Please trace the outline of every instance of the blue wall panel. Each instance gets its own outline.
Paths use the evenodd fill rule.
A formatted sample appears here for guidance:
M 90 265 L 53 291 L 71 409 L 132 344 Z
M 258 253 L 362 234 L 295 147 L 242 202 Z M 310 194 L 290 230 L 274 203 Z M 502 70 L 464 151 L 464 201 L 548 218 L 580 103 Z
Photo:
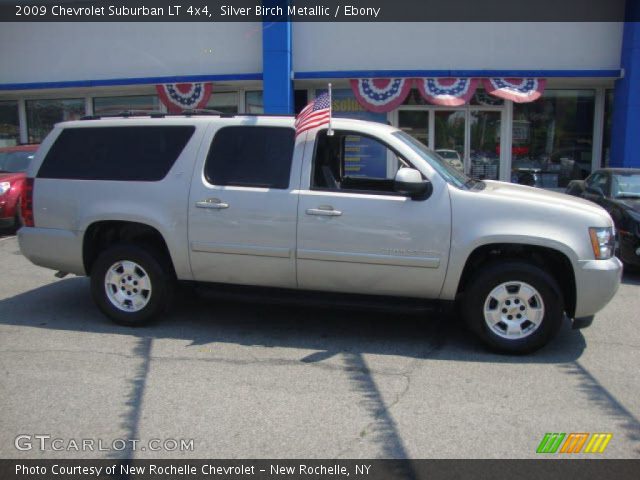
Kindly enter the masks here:
M 621 58 L 621 66 L 624 70 L 624 77 L 616 81 L 614 98 L 610 161 L 610 167 L 640 167 L 640 22 L 625 22 Z M 626 18 L 637 18 L 640 11 L 640 3 L 635 0 L 627 0 Z
M 264 105 L 265 113 L 288 114 L 294 112 L 292 69 L 292 27 L 290 22 L 274 22 L 273 16 L 263 16 L 263 71 Z M 263 0 L 263 7 L 281 7 L 282 16 L 286 18 L 288 0 Z

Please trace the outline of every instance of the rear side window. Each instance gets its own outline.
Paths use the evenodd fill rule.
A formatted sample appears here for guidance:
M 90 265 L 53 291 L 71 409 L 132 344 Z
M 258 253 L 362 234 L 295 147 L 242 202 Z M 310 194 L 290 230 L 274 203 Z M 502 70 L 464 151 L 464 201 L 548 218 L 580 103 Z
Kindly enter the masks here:
M 195 127 L 191 126 L 132 126 L 124 127 L 72 128 L 66 129 L 60 134 L 46 156 L 38 173 L 38 178 L 135 181 L 158 181 L 165 177 L 193 134 Z
M 293 129 L 280 127 L 260 127 L 234 126 L 221 128 L 216 134 L 212 142 L 205 166 L 205 177 L 209 183 L 222 186 L 229 185 L 234 186 L 257 187 L 280 189 L 288 189 L 289 182 L 295 134 Z

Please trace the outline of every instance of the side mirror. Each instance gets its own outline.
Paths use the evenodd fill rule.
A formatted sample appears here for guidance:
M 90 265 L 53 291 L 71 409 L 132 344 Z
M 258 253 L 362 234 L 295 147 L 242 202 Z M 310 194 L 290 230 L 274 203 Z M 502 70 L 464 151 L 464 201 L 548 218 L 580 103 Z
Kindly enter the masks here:
M 431 195 L 433 188 L 431 182 L 428 180 L 423 180 L 421 173 L 418 170 L 410 168 L 402 168 L 397 171 L 394 181 L 394 190 L 397 192 L 408 196 L 414 200 L 423 200 L 427 198 Z
M 604 193 L 600 187 L 596 186 L 587 186 L 585 189 L 586 192 L 593 195 L 600 197 L 605 197 Z

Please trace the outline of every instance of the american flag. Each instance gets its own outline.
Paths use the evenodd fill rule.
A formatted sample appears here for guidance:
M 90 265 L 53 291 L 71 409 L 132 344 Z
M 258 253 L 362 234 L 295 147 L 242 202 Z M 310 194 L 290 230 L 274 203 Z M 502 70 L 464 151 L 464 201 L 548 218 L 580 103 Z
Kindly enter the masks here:
M 296 136 L 307 130 L 321 126 L 329 123 L 331 114 L 330 103 L 330 96 L 328 92 L 320 95 L 307 105 L 296 117 L 295 124 Z

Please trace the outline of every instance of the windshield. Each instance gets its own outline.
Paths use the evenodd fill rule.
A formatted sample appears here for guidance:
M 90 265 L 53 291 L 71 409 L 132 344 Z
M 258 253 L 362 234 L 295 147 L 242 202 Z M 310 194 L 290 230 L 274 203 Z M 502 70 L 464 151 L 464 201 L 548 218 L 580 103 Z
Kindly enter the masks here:
M 0 172 L 17 173 L 22 172 L 26 172 L 30 163 L 34 156 L 35 152 L 23 151 L 17 151 L 13 152 L 0 152 Z
M 470 178 L 452 166 L 438 154 L 429 149 L 421 142 L 410 135 L 403 131 L 397 131 L 392 134 L 401 140 L 415 151 L 449 183 L 459 188 L 468 189 L 478 182 Z
M 617 173 L 613 175 L 612 187 L 612 191 L 614 198 L 640 198 L 640 173 L 631 173 L 617 174 Z

